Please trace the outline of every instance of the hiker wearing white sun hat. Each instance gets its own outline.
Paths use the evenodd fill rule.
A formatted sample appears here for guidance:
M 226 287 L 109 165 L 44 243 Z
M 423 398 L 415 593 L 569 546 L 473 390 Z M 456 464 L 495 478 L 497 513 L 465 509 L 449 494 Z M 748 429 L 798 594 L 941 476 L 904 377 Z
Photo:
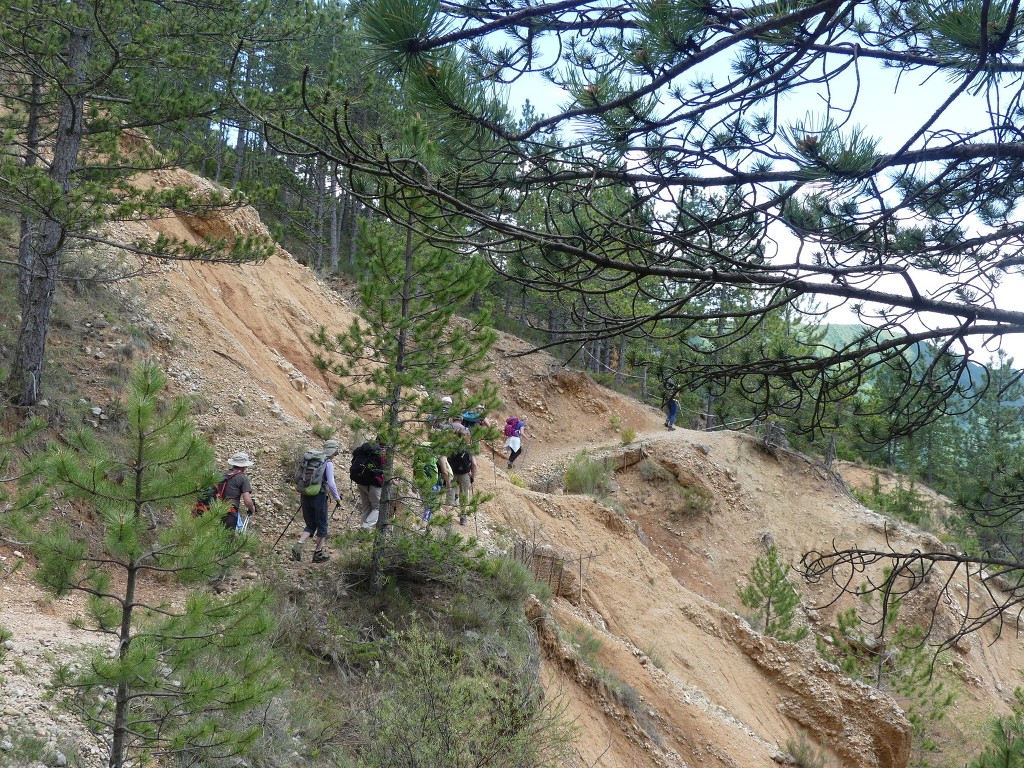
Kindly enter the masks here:
M 244 505 L 248 515 L 255 514 L 256 506 L 252 498 L 252 491 L 250 479 L 245 470 L 254 464 L 247 452 L 237 452 L 226 461 L 230 468 L 225 476 L 226 486 L 224 493 L 224 500 L 230 505 L 230 511 L 224 516 L 224 525 L 230 529 L 241 527 L 248 518 L 239 518 L 240 507 Z

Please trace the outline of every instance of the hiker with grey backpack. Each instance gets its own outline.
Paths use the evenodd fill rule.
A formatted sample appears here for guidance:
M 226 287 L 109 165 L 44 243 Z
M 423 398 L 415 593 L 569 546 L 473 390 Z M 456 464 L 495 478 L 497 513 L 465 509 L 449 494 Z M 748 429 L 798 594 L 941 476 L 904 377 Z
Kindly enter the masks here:
M 316 541 L 312 562 L 317 563 L 329 560 L 329 556 L 324 549 L 328 533 L 328 493 L 337 505 L 341 501 L 334 477 L 334 467 L 332 459 L 339 451 L 339 443 L 335 440 L 329 440 L 325 442 L 322 450 L 310 450 L 305 452 L 295 471 L 294 480 L 300 495 L 300 505 L 305 527 L 299 538 L 292 547 L 291 554 L 292 561 L 301 561 L 303 545 L 309 538 L 315 536 Z

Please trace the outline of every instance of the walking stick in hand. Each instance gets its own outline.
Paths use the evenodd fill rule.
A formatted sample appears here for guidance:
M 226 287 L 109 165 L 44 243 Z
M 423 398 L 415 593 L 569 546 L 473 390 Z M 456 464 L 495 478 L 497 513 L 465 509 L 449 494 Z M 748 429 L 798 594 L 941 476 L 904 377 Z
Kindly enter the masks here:
M 301 511 L 301 502 L 295 513 L 286 525 L 277 538 L 272 548 L 275 549 L 287 531 L 290 526 L 295 520 Z

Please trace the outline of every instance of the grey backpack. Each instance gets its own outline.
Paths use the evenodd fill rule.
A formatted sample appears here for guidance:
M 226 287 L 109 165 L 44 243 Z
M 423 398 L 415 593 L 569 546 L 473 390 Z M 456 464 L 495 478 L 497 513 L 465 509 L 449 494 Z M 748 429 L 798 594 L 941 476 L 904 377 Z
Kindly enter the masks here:
M 295 485 L 300 494 L 306 496 L 318 496 L 323 490 L 323 485 L 327 462 L 327 455 L 322 450 L 309 450 L 304 453 L 294 473 L 294 479 Z

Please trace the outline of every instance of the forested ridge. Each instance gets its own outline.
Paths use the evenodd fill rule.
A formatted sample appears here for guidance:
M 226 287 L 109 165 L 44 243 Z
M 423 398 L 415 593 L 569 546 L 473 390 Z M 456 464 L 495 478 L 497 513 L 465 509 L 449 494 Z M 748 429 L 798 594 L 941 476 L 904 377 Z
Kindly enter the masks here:
M 499 328 L 651 406 L 679 402 L 682 425 L 701 430 L 750 430 L 770 450 L 802 452 L 830 471 L 838 459 L 900 471 L 907 484 L 864 491 L 863 502 L 895 518 L 931 527 L 939 538 L 924 550 L 839 543 L 799 553 L 802 576 L 880 600 L 882 630 L 898 617 L 901 602 L 945 566 L 971 585 L 999 576 L 1001 592 L 977 586 L 983 609 L 936 634 L 899 636 L 900 645 L 942 652 L 981 627 L 1013 615 L 1024 562 L 1021 374 L 998 344 L 1024 329 L 1024 316 L 1007 297 L 1021 277 L 1021 18 L 1016 0 L 743 3 L 684 0 L 619 5 L 371 0 L 359 3 L 173 2 L 0 3 L 0 97 L 4 315 L 12 318 L 0 345 L 13 476 L 58 472 L 66 492 L 133 522 L 101 558 L 64 531 L 50 531 L 36 543 L 47 586 L 109 595 L 104 568 L 124 568 L 128 583 L 151 567 L 201 582 L 245 553 L 217 542 L 217 531 L 182 518 L 157 542 L 143 526 L 153 506 L 183 514 L 213 455 L 196 444 L 175 455 L 190 468 L 146 479 L 142 460 L 105 458 L 94 434 L 63 437 L 65 451 L 29 452 L 19 446 L 40 442 L 39 405 L 68 395 L 50 379 L 48 348 L 59 299 L 154 274 L 166 264 L 260 265 L 282 246 L 322 278 L 356 286 L 360 315 L 346 328 L 309 327 L 312 363 L 348 411 L 337 423 L 384 445 L 383 515 L 367 542 L 366 580 L 379 600 L 399 562 L 424 556 L 388 544 L 392 510 L 418 445 L 428 438 L 442 454 L 454 449 L 452 439 L 424 431 L 445 393 L 464 393 L 457 409 L 503 407 L 485 361 Z M 152 419 L 178 436 L 153 454 L 191 445 L 184 402 L 166 416 L 161 373 L 144 366 L 136 372 L 122 437 L 144 455 Z M 17 543 L 37 535 L 46 492 L 37 487 L 10 492 L 5 525 Z M 200 721 L 172 742 L 142 726 L 134 735 L 162 750 L 209 750 L 219 746 Z M 874 90 L 916 93 L 901 119 L 860 123 Z M 123 762 L 129 689 L 117 687 L 111 767 Z M 197 604 L 155 635 L 205 636 L 196 616 L 218 612 Z M 443 555 L 483 579 L 496 569 L 450 541 Z M 269 229 L 235 229 L 210 223 L 252 205 Z M 129 668 L 134 597 L 123 595 L 119 662 Z M 254 590 L 237 629 L 259 634 L 266 595 Z M 94 478 L 137 474 L 133 496 L 82 478 L 92 460 Z M 206 185 L 153 183 L 173 168 L 186 168 L 214 182 Z M 940 519 L 916 490 L 919 482 L 953 500 Z M 833 659 L 856 678 L 867 675 L 853 649 Z M 189 222 L 189 236 L 145 226 L 173 217 Z M 859 321 L 837 330 L 827 309 L 838 303 Z M 768 553 L 758 577 L 786 590 Z M 114 632 L 114 614 L 94 604 L 97 626 Z M 225 756 L 247 750 L 251 734 L 223 744 Z M 877 564 L 883 570 L 865 582 L 843 576 Z M 110 670 L 85 685 L 101 689 L 124 672 Z M 860 619 L 849 615 L 839 634 L 857 636 Z M 203 664 L 190 646 L 180 664 Z M 790 99 L 817 107 L 794 115 Z M 275 692 L 242 692 L 254 702 Z M 475 516 L 483 494 L 461 516 Z

